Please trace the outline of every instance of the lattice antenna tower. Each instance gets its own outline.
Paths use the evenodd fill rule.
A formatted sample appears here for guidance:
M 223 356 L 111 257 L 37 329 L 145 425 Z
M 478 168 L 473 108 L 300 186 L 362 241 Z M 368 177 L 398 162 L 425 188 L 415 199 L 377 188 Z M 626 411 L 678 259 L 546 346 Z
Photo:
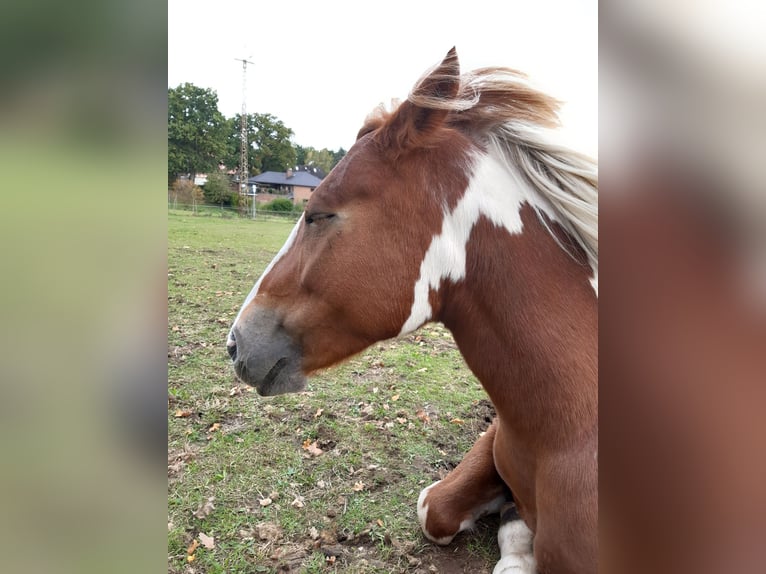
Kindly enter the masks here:
M 248 138 L 247 129 L 248 125 L 247 120 L 246 92 L 247 84 L 247 64 L 254 64 L 251 60 L 235 58 L 235 61 L 242 61 L 242 98 L 240 136 L 241 140 L 240 153 L 240 172 L 239 176 L 240 186 L 240 192 L 243 196 L 247 192 L 248 170 Z

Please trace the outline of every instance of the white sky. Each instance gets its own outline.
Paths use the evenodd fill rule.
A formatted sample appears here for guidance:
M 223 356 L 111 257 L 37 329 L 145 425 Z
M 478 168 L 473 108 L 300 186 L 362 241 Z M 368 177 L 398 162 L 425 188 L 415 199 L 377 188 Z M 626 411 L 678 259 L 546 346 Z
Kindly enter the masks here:
M 423 71 L 440 61 L 452 46 L 456 46 L 463 70 L 500 65 L 522 70 L 543 90 L 566 103 L 562 110 L 565 141 L 584 152 L 598 155 L 598 9 L 596 0 L 530 0 L 525 2 L 506 0 L 389 0 L 385 2 L 282 0 L 168 0 L 168 85 L 173 88 L 186 81 L 218 92 L 220 111 L 229 118 L 242 110 L 242 64 L 234 59 L 246 57 L 256 64 L 248 66 L 247 109 L 249 113 L 272 113 L 295 132 L 294 143 L 315 148 L 349 149 L 366 115 L 379 103 L 405 97 Z

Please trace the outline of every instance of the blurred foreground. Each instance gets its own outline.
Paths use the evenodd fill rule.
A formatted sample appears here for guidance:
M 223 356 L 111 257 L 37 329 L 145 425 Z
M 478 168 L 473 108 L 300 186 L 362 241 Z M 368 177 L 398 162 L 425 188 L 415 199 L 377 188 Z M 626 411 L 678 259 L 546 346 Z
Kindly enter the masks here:
M 766 394 L 766 116 L 762 111 L 766 95 L 764 36 L 755 22 L 763 22 L 762 14 L 738 12 L 726 4 L 609 2 L 602 5 L 600 25 L 601 261 L 600 428 L 602 565 L 604 572 L 682 572 L 735 574 L 761 571 L 766 561 L 766 489 L 766 418 L 762 417 Z

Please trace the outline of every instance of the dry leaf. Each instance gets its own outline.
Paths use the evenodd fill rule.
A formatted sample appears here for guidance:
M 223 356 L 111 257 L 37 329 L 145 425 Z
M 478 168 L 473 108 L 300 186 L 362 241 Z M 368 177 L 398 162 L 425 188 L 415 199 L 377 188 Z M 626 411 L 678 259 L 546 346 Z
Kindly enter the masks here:
M 198 540 L 194 539 L 187 549 L 187 554 L 192 556 L 200 544 Z
M 383 521 L 381 519 L 377 519 L 376 522 L 380 527 L 383 527 L 384 525 Z
M 217 422 L 215 423 L 214 423 L 209 427 L 208 432 L 215 432 L 220 429 L 221 425 L 221 424 Z
M 325 481 L 321 480 L 320 479 L 317 483 L 317 487 L 321 489 L 323 489 L 327 486 L 326 485 Z
M 291 504 L 292 507 L 297 508 L 303 508 L 304 506 L 304 500 L 305 500 L 303 496 L 297 495 Z
M 213 502 L 215 497 L 209 497 L 207 501 L 200 506 L 193 514 L 196 518 L 203 519 L 210 515 L 210 514 L 215 508 Z
M 192 562 L 195 560 L 195 555 L 191 554 L 193 555 L 187 555 L 187 562 L 191 563 Z
M 190 410 L 186 410 L 178 409 L 175 413 L 175 417 L 178 418 L 183 418 L 191 416 L 194 413 Z
M 174 332 L 176 332 L 180 331 L 180 328 L 176 325 L 174 325 L 171 330 Z
M 397 422 L 399 422 L 401 424 L 405 424 L 407 421 L 407 419 L 402 417 L 397 417 Z
M 419 409 L 416 413 L 417 418 L 421 420 L 422 422 L 426 424 L 430 423 L 430 418 L 426 412 L 422 409 Z
M 316 418 L 320 417 L 323 412 L 324 409 L 319 407 L 314 416 L 314 418 Z
M 352 488 L 354 491 L 358 492 L 363 490 L 365 486 L 363 482 L 361 481 L 357 481 Z
M 464 424 L 464 420 L 463 420 L 459 418 L 454 418 L 450 420 L 451 423 L 460 425 Z
M 307 451 L 311 456 L 317 456 L 322 455 L 324 451 L 317 446 L 317 441 L 313 441 L 312 443 L 308 444 L 308 438 L 303 445 L 303 449 Z
M 265 497 L 267 498 L 259 499 L 259 503 L 262 507 L 266 507 L 272 504 L 272 502 L 273 502 L 271 498 Z
M 204 533 L 200 532 L 198 536 L 202 544 L 206 548 L 212 550 L 215 546 L 214 537 L 209 536 Z
M 394 402 L 396 401 L 401 397 L 399 396 L 401 395 L 397 394 L 390 399 Z
M 241 390 L 240 387 L 234 387 L 230 390 L 229 395 L 231 397 L 233 397 L 241 394 Z

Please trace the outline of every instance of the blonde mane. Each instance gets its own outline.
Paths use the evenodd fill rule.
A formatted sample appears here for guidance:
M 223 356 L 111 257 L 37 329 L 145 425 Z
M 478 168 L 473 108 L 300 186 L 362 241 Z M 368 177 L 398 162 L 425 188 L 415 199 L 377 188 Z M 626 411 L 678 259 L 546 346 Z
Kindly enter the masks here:
M 582 247 L 594 272 L 598 271 L 598 170 L 595 160 L 555 142 L 555 129 L 560 125 L 558 116 L 559 102 L 532 87 L 523 73 L 507 68 L 483 68 L 462 75 L 460 89 L 456 98 L 444 98 L 418 94 L 418 82 L 408 97 L 413 104 L 427 108 L 448 110 L 447 123 L 476 139 L 490 153 L 496 153 L 510 165 L 515 166 L 536 192 L 547 201 L 556 216 L 557 221 Z M 379 108 L 368 119 L 370 127 L 380 121 L 382 113 Z M 547 225 L 545 218 L 540 219 Z

